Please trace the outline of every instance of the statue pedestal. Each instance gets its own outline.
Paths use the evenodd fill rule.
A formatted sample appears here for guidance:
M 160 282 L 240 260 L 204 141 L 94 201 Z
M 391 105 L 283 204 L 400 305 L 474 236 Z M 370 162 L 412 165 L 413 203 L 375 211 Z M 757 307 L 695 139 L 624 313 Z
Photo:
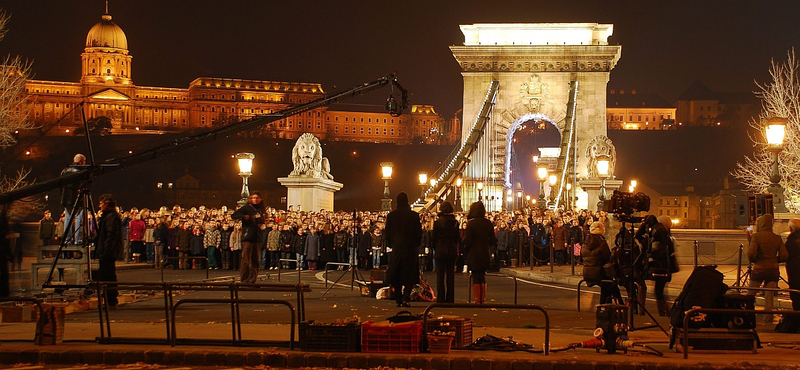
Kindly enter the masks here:
M 330 180 L 317 178 L 303 177 L 290 177 L 277 178 L 279 182 L 288 188 L 287 206 L 295 206 L 304 211 L 334 210 L 334 193 L 342 188 L 344 184 Z

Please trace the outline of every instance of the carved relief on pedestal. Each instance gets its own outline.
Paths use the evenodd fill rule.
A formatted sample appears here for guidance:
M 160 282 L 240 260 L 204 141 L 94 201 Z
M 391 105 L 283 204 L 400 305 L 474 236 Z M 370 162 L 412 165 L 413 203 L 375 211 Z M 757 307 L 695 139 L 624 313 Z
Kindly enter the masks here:
M 614 145 L 608 137 L 604 135 L 597 135 L 589 141 L 587 145 L 585 155 L 587 163 L 588 178 L 594 178 L 599 177 L 597 166 L 597 158 L 601 156 L 605 156 L 609 157 L 609 169 L 607 177 L 612 178 L 614 177 L 616 158 L 616 150 Z

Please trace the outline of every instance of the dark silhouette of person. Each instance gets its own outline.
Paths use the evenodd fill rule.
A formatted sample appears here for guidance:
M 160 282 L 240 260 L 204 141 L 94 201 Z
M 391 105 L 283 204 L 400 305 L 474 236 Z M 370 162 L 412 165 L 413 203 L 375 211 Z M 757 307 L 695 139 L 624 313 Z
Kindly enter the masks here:
M 410 293 L 414 286 L 419 283 L 419 271 L 417 247 L 419 246 L 422 236 L 422 229 L 419 214 L 410 209 L 407 193 L 402 192 L 397 195 L 397 208 L 387 215 L 384 233 L 387 243 L 387 249 L 392 249 L 392 256 L 386 274 L 387 280 L 394 290 L 395 298 L 398 307 L 410 307 Z

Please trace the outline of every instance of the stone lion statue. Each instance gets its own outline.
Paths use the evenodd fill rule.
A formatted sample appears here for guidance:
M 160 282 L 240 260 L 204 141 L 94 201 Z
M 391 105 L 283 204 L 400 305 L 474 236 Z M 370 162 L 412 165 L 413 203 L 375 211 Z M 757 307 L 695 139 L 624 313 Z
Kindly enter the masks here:
M 319 141 L 317 137 L 310 133 L 303 133 L 298 139 L 292 151 L 292 160 L 294 168 L 289 176 L 299 176 L 332 180 L 333 176 L 330 173 L 330 165 L 327 158 L 322 157 L 322 149 Z
M 608 177 L 613 178 L 615 169 L 616 159 L 616 150 L 614 145 L 608 137 L 604 135 L 598 135 L 590 140 L 586 148 L 587 168 L 589 177 L 598 177 L 597 168 L 597 157 L 602 155 L 609 156 L 609 170 Z

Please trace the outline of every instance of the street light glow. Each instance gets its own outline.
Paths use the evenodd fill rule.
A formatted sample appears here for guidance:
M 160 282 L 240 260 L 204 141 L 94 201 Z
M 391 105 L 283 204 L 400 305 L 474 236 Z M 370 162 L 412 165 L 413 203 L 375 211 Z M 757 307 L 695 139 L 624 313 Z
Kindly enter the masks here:
M 251 174 L 253 161 L 256 156 L 252 153 L 237 153 L 236 156 L 241 174 Z
M 382 174 L 382 179 L 386 180 L 391 179 L 393 170 L 393 163 L 391 162 L 383 162 L 379 165 L 381 166 Z
M 461 187 L 462 185 L 462 179 L 460 178 L 458 178 L 455 183 L 456 187 Z
M 477 190 L 481 191 L 481 189 L 482 191 L 484 186 L 483 182 L 479 182 L 475 185 L 477 186 Z
M 428 179 L 428 177 L 426 173 L 419 173 L 418 175 L 419 183 L 420 185 L 424 185 L 427 183 Z
M 767 141 L 769 146 L 778 148 L 783 146 L 784 139 L 785 135 L 785 126 L 788 119 L 777 117 L 773 117 L 768 120 L 767 125 L 765 129 L 765 133 Z
M 606 156 L 601 156 L 597 158 L 597 169 L 599 176 L 605 177 L 608 176 L 610 163 L 609 158 Z
M 552 187 L 553 186 L 557 183 L 557 176 L 554 174 L 553 174 L 549 176 L 549 183 Z
M 546 167 L 545 166 L 541 166 L 537 168 L 537 173 L 539 181 L 544 181 L 546 180 L 548 171 Z
M 431 178 L 429 182 L 431 186 L 431 187 L 435 187 L 438 182 L 435 178 Z

